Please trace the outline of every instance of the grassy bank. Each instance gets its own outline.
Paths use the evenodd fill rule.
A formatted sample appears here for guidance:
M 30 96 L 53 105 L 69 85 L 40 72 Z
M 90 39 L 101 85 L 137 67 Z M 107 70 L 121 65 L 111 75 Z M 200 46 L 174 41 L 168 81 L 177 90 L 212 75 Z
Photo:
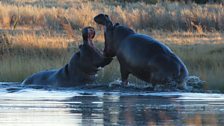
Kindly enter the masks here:
M 4 54 L 0 58 L 0 66 L 1 64 L 0 73 L 0 81 L 21 81 L 27 76 L 31 74 L 42 70 L 59 68 L 68 62 L 73 53 L 77 50 L 77 41 L 81 44 L 81 40 L 66 42 L 66 37 L 51 36 L 47 36 L 43 37 L 37 35 L 35 36 L 36 40 L 42 41 L 45 43 L 38 43 L 38 41 L 33 40 L 29 43 L 25 36 L 23 36 L 23 42 L 15 41 L 19 38 L 15 36 L 11 36 L 10 44 L 6 45 Z M 214 89 L 224 89 L 223 85 L 224 83 L 223 75 L 224 67 L 224 45 L 223 41 L 224 39 L 224 35 L 219 33 L 203 33 L 203 35 L 198 33 L 178 32 L 173 33 L 163 32 L 158 32 L 146 32 L 144 33 L 154 37 L 161 41 L 165 42 L 175 53 L 181 57 L 189 69 L 190 75 L 194 75 L 199 76 L 202 80 L 206 81 L 205 88 Z M 104 83 L 112 81 L 120 78 L 119 65 L 116 59 L 112 63 L 99 72 L 98 81 Z M 103 47 L 103 41 L 99 41 L 95 43 L 99 48 Z M 220 38 L 214 41 L 212 38 Z M 52 39 L 55 40 L 52 44 Z M 27 42 L 28 44 L 22 45 Z M 6 49 L 7 45 L 8 46 L 7 51 Z M 131 79 L 134 81 L 136 79 Z
M 167 44 L 186 64 L 191 75 L 196 75 L 206 82 L 205 88 L 224 89 L 224 81 L 223 77 L 224 65 L 224 35 L 223 31 L 224 27 L 224 12 L 223 5 L 215 4 L 198 5 L 196 4 L 170 3 L 160 3 L 152 5 L 140 2 L 122 4 L 117 2 L 102 2 L 98 3 L 85 0 L 50 0 L 43 2 L 36 0 L 8 0 L 0 2 L 0 81 L 21 81 L 26 77 L 31 74 L 42 70 L 59 68 L 68 62 L 73 53 L 78 50 L 78 45 L 82 42 L 81 37 L 81 28 L 90 25 L 96 27 L 97 34 L 95 39 L 97 47 L 103 48 L 103 41 L 104 41 L 102 29 L 93 22 L 93 17 L 101 12 L 109 14 L 114 22 L 119 22 L 128 26 L 141 33 L 147 34 Z M 105 83 L 120 78 L 120 74 L 117 60 L 115 59 L 112 63 L 99 72 L 98 81 Z

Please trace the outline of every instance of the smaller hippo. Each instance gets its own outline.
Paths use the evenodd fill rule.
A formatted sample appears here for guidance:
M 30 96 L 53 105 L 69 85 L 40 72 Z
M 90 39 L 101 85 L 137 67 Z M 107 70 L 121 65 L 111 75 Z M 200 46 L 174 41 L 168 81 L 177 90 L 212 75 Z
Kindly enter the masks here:
M 103 67 L 108 64 L 112 61 L 112 58 L 108 58 L 103 55 L 94 45 L 92 41 L 95 35 L 95 31 L 93 27 L 86 27 L 82 30 L 83 44 L 79 46 L 79 51 L 74 54 L 73 55 L 69 62 L 63 67 L 59 69 L 53 70 L 48 70 L 36 73 L 25 79 L 22 83 L 23 84 L 47 85 L 66 87 L 70 87 L 75 86 L 80 84 L 93 83 L 96 78 L 96 74 L 99 69 L 99 67 Z

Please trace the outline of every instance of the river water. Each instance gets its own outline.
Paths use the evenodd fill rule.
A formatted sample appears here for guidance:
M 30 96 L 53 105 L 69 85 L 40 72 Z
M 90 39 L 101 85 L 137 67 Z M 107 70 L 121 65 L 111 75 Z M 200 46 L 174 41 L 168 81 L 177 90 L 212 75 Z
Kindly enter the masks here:
M 84 126 L 119 125 L 142 126 L 149 125 L 147 126 L 156 125 L 169 125 L 173 126 L 180 125 L 224 125 L 224 94 L 208 93 L 197 93 L 175 92 L 153 92 L 127 89 L 127 90 L 121 88 L 117 89 L 87 88 L 89 89 L 79 88 L 67 89 L 57 88 L 53 89 L 49 88 L 40 88 L 22 87 L 15 83 L 0 83 L 0 126 L 76 126 L 80 125 Z

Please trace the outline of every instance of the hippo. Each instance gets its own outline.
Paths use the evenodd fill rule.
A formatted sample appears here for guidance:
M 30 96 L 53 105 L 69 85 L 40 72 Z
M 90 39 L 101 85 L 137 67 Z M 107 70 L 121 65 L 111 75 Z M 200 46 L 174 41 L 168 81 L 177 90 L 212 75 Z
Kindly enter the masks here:
M 172 52 L 170 48 L 161 42 L 147 35 L 137 33 L 130 28 L 126 26 L 121 25 L 118 23 L 113 24 L 108 15 L 104 14 L 100 14 L 96 16 L 95 15 L 94 20 L 96 23 L 104 26 L 104 35 L 105 41 L 104 54 L 108 57 L 114 57 L 116 56 L 119 62 L 120 66 L 120 70 L 122 83 L 120 84 L 127 85 L 128 83 L 128 79 L 129 73 L 140 79 L 146 82 L 151 83 L 153 87 L 158 84 L 166 86 L 174 86 L 181 89 L 186 89 L 186 79 L 188 75 L 188 71 L 185 65 L 179 57 Z
M 96 74 L 100 67 L 103 67 L 108 64 L 112 61 L 112 58 L 108 58 L 106 57 L 93 45 L 92 40 L 95 36 L 95 32 L 94 28 L 90 27 L 85 27 L 82 31 L 83 40 L 83 44 L 79 46 L 79 51 L 73 54 L 73 55 L 69 62 L 61 68 L 60 69 L 52 70 L 47 70 L 36 73 L 25 79 L 22 83 L 23 85 L 25 84 L 46 85 L 56 86 L 69 87 L 75 86 L 81 84 L 93 83 L 96 78 Z

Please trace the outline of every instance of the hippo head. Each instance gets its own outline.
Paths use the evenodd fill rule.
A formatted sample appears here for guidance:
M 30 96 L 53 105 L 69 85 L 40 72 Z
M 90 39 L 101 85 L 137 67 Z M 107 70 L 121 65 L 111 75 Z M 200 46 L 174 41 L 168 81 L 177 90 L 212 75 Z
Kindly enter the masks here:
M 100 14 L 94 17 L 94 21 L 99 24 L 104 26 L 105 27 L 104 36 L 105 40 L 104 55 L 108 57 L 114 57 L 116 53 L 115 52 L 113 38 L 113 30 L 114 30 L 112 21 L 110 19 L 108 16 L 109 15 L 104 14 Z
M 95 31 L 93 27 L 89 26 L 82 29 L 82 35 L 84 43 L 87 42 L 92 42 L 92 41 L 95 36 Z
M 113 26 L 113 25 L 108 15 L 104 14 L 100 14 L 94 17 L 94 21 L 99 24 L 106 26 Z

